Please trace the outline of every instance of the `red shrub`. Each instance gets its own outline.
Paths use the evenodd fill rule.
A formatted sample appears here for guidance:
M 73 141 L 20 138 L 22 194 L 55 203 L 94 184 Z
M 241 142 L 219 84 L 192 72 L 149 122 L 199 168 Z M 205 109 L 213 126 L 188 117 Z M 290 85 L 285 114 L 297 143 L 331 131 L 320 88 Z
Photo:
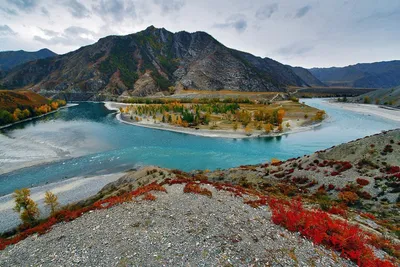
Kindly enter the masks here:
M 356 181 L 359 185 L 364 186 L 368 185 L 370 182 L 368 180 L 361 178 L 357 178 Z
M 187 183 L 184 188 L 184 193 L 191 193 L 203 195 L 210 197 L 212 197 L 212 192 L 209 190 L 205 188 L 201 188 L 199 184 L 191 183 Z
M 342 191 L 344 192 L 340 192 L 338 196 L 340 200 L 347 204 L 353 204 L 359 199 L 357 194 L 353 192 L 349 191 Z
M 319 211 L 311 211 L 303 209 L 301 201 L 297 200 L 293 200 L 289 205 L 282 203 L 276 199 L 269 199 L 269 205 L 272 211 L 272 219 L 275 224 L 281 225 L 291 231 L 297 231 L 317 244 L 322 244 L 335 250 L 341 252 L 341 256 L 348 258 L 360 266 L 395 266 L 390 261 L 377 259 L 372 249 L 367 246 L 368 241 L 364 233 L 356 226 L 351 225 L 344 221 L 340 220 L 332 219 L 327 213 Z
M 333 184 L 329 184 L 328 187 L 328 191 L 330 191 L 336 188 L 335 187 Z
M 339 206 L 332 206 L 328 211 L 329 213 L 342 216 L 342 217 L 347 218 L 347 210 L 348 210 L 347 206 L 341 205 Z
M 156 200 L 156 196 L 154 196 L 154 195 L 150 193 L 146 193 L 143 198 L 143 200 L 151 201 L 155 201 Z
M 369 213 L 361 213 L 360 215 L 363 217 L 373 220 L 377 219 L 376 218 L 373 214 Z
M 366 199 L 368 200 L 372 198 L 371 194 L 365 191 L 360 191 L 356 193 L 358 194 L 357 195 L 361 198 Z

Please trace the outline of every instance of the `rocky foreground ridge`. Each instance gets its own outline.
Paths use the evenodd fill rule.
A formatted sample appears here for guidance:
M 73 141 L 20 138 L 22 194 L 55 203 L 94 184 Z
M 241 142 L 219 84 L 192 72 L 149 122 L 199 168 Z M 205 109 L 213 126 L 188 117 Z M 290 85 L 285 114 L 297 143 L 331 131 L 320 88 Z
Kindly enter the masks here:
M 393 130 L 354 141 L 306 156 L 282 162 L 275 160 L 271 163 L 216 171 L 194 171 L 190 173 L 154 167 L 147 167 L 137 171 L 131 171 L 115 182 L 109 184 L 93 197 L 64 209 L 41 225 L 8 239 L 0 239 L 0 263 L 5 266 L 24 265 L 50 265 L 121 266 L 179 265 L 334 266 L 399 266 L 399 228 L 400 130 Z
M 185 31 L 174 33 L 151 26 L 145 30 L 137 33 L 124 36 L 109 36 L 101 39 L 95 44 L 83 47 L 73 52 L 51 58 L 36 60 L 17 67 L 10 71 L 0 82 L 2 86 L 9 89 L 22 87 L 31 89 L 46 95 L 78 100 L 107 99 L 121 95 L 129 95 L 142 96 L 151 95 L 161 91 L 170 91 L 169 87 L 214 90 L 226 89 L 240 91 L 284 91 L 287 86 L 304 86 L 308 85 L 291 68 L 269 58 L 260 58 L 247 53 L 228 48 L 216 40 L 210 35 L 204 32 L 189 33 Z

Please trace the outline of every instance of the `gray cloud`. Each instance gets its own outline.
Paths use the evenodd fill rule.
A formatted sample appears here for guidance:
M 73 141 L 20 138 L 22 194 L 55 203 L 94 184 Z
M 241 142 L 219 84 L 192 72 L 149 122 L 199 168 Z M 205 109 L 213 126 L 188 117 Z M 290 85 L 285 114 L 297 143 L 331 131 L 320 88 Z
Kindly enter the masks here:
M 38 4 L 38 0 L 7 0 L 7 2 L 16 6 L 17 8 L 26 12 L 29 12 L 33 10 Z
M 247 28 L 247 21 L 245 16 L 241 14 L 236 14 L 238 15 L 234 15 L 228 18 L 225 23 L 214 24 L 214 27 L 217 28 L 233 28 L 240 33 L 245 31 Z
M 56 36 L 60 34 L 60 32 L 58 32 L 42 28 L 40 28 L 46 36 L 52 37 Z
M 278 3 L 272 3 L 274 4 L 266 5 L 257 10 L 256 15 L 257 18 L 262 20 L 266 19 L 271 18 L 271 17 L 274 13 L 278 11 Z
M 297 44 L 293 44 L 279 48 L 276 52 L 281 55 L 287 56 L 288 57 L 295 56 L 299 56 L 307 53 L 313 50 L 314 48 L 314 46 L 304 46 Z
M 137 17 L 134 3 L 130 0 L 116 0 L 112 1 L 102 0 L 98 0 L 92 6 L 93 11 L 100 16 L 106 19 L 110 19 L 114 21 L 122 21 L 125 17 L 129 17 L 133 19 Z
M 312 8 L 312 6 L 311 5 L 308 5 L 304 6 L 298 9 L 295 15 L 295 18 L 300 18 L 305 16 Z
M 17 33 L 12 30 L 8 25 L 0 25 L 0 36 L 10 36 L 17 35 Z
M 49 11 L 44 7 L 41 7 L 41 11 L 42 15 L 47 16 L 49 17 L 50 15 Z
M 9 8 L 5 7 L 0 7 L 0 10 L 9 15 L 18 15 L 18 12 L 14 9 Z
M 185 4 L 185 1 L 183 0 L 153 0 L 153 2 L 161 7 L 161 11 L 166 14 L 176 12 L 180 10 Z
M 74 26 L 66 28 L 62 33 L 45 29 L 40 28 L 45 34 L 47 36 L 51 38 L 44 38 L 36 35 L 33 39 L 44 44 L 49 45 L 55 45 L 60 44 L 68 46 L 85 45 L 95 42 L 96 33 L 85 28 Z
M 64 4 L 68 9 L 72 16 L 76 18 L 83 18 L 88 17 L 90 16 L 90 12 L 86 7 L 85 5 L 84 5 L 80 2 L 76 0 L 68 0 L 64 2 Z

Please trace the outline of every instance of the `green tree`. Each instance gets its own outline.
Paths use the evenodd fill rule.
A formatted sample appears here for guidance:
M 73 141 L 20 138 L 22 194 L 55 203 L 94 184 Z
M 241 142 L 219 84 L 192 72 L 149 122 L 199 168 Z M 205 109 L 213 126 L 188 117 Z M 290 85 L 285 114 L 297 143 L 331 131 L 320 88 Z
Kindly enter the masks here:
M 39 212 L 38 205 L 31 199 L 30 194 L 30 190 L 26 188 L 18 190 L 15 190 L 13 196 L 15 203 L 14 211 L 20 213 L 20 217 L 23 222 L 28 224 L 32 224 L 37 220 L 35 219 L 39 216 Z

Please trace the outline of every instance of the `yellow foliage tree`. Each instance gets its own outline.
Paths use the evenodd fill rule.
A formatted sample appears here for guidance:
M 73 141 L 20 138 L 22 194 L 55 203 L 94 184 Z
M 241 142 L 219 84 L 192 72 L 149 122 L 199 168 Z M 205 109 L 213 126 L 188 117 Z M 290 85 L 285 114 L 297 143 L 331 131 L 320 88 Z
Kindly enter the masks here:
M 19 190 L 15 190 L 13 196 L 15 203 L 14 211 L 20 213 L 20 217 L 23 222 L 29 224 L 30 224 L 34 223 L 36 219 L 39 215 L 39 210 L 37 205 L 30 197 L 30 190 L 26 188 Z
M 233 126 L 233 130 L 236 131 L 237 131 L 238 127 L 238 123 L 236 122 L 234 122 L 232 128 Z
M 45 197 L 44 201 L 47 207 L 49 207 L 52 216 L 53 215 L 54 215 L 58 208 L 59 207 L 58 198 L 56 195 L 49 191 L 45 192 Z
M 278 124 L 282 124 L 283 120 L 283 118 L 285 115 L 285 110 L 283 109 L 279 109 L 277 113 L 277 122 Z
M 59 105 L 58 102 L 53 102 L 49 105 L 51 105 L 51 109 L 54 110 L 58 109 Z
M 279 124 L 278 129 L 277 128 L 278 132 L 282 132 L 283 130 L 282 124 Z
M 251 135 L 253 131 L 249 124 L 245 127 L 245 131 L 246 135 Z
M 271 132 L 273 129 L 273 125 L 270 123 L 266 123 L 268 124 L 264 125 L 264 130 L 266 134 L 267 132 L 267 134 Z

